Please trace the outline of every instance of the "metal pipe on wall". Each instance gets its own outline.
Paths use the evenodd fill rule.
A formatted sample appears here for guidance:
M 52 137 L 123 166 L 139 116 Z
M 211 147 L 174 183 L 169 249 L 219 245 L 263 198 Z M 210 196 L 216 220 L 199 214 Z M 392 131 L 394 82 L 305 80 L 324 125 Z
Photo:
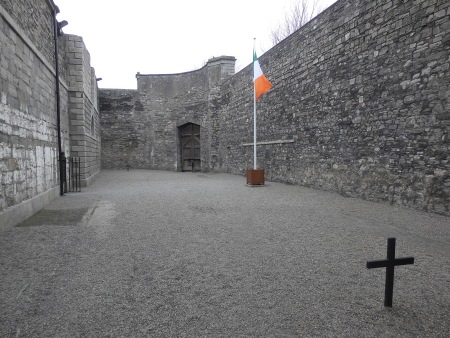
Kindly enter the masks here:
M 64 194 L 64 176 L 66 168 L 65 167 L 65 155 L 62 150 L 61 131 L 61 123 L 60 100 L 60 91 L 59 68 L 59 50 L 58 45 L 59 25 L 56 16 L 58 14 L 59 10 L 56 8 L 53 12 L 54 38 L 55 54 L 55 67 L 56 73 L 55 77 L 56 85 L 56 97 L 57 127 L 58 149 L 59 157 L 58 155 L 59 169 L 60 195 L 63 196 Z

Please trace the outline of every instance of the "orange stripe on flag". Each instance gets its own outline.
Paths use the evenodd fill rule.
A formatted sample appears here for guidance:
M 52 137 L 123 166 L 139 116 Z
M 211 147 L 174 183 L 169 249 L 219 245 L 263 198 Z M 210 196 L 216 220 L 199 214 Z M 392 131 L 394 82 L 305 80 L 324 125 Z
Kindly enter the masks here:
M 258 100 L 260 96 L 269 91 L 272 86 L 272 85 L 268 79 L 262 74 L 262 75 L 255 79 L 254 82 L 255 90 L 256 100 Z
M 269 80 L 265 77 L 262 71 L 255 51 L 254 50 L 253 57 L 254 60 L 253 65 L 253 74 L 254 84 L 255 96 L 256 100 L 258 100 L 260 96 L 267 92 L 272 86 L 272 85 Z

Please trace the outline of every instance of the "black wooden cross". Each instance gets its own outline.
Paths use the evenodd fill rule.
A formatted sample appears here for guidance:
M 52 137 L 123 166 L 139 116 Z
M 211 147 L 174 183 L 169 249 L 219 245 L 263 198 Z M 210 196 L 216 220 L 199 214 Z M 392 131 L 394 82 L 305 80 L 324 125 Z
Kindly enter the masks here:
M 386 273 L 385 294 L 384 307 L 392 307 L 393 292 L 394 276 L 394 270 L 395 266 L 402 265 L 414 264 L 414 257 L 395 258 L 395 250 L 396 238 L 388 238 L 387 249 L 387 259 L 385 260 L 368 261 L 366 265 L 367 269 L 386 267 Z

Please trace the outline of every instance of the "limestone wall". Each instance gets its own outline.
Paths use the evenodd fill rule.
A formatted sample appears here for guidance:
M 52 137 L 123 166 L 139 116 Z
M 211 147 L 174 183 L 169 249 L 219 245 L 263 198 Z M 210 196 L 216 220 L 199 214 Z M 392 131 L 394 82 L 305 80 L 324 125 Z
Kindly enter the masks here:
M 59 191 L 56 92 L 56 76 L 54 52 L 53 16 L 54 4 L 49 0 L 18 1 L 0 0 L 0 9 L 0 156 L 0 228 L 16 224 L 40 209 L 52 199 L 58 196 Z M 83 104 L 82 111 L 89 111 L 89 125 L 93 113 L 96 118 L 96 128 L 93 136 L 88 133 L 82 141 L 75 141 L 70 133 L 75 123 L 70 115 L 73 103 L 69 98 L 74 91 L 69 77 L 77 66 L 71 59 L 70 51 L 66 50 L 70 44 L 70 35 L 57 38 L 60 49 L 59 57 L 60 67 L 60 101 L 62 149 L 67 156 L 76 156 L 79 150 L 75 146 L 94 149 L 97 163 L 89 166 L 89 175 L 99 171 L 100 141 L 98 123 L 98 104 L 91 101 Z M 83 150 L 82 157 L 89 151 Z M 95 139 L 90 145 L 88 139 Z
M 54 9 L 54 4 L 52 0 L 1 0 L 0 3 L 2 9 L 2 15 L 7 15 L 10 19 L 21 31 L 21 36 L 26 36 L 29 40 L 33 42 L 34 47 L 42 54 L 43 58 L 49 62 L 49 64 L 54 65 L 54 49 L 53 40 L 47 38 L 53 36 L 53 19 L 52 12 Z M 15 30 L 15 27 L 4 27 L 5 30 L 11 29 Z
M 98 108 L 97 85 L 95 71 L 90 65 L 90 55 L 83 41 L 82 37 L 73 35 L 63 35 L 64 45 L 65 63 L 68 74 L 69 92 L 70 141 L 71 145 L 71 156 L 75 156 L 80 157 L 81 163 L 81 182 L 82 186 L 86 186 L 100 171 L 101 134 L 100 123 L 100 116 Z
M 273 88 L 258 101 L 258 159 L 260 166 L 265 168 L 267 179 L 298 184 L 335 191 L 344 195 L 408 206 L 449 215 L 450 177 L 450 144 L 449 140 L 450 118 L 450 3 L 446 1 L 427 0 L 405 1 L 341 0 L 302 28 L 260 57 L 260 63 L 265 74 L 273 84 Z M 220 169 L 231 173 L 242 174 L 253 162 L 253 113 L 251 71 L 250 65 L 226 82 L 222 89 L 218 104 Z
M 53 36 L 53 32 L 48 29 L 52 24 L 52 18 L 46 1 L 33 2 L 34 10 L 43 15 L 33 31 L 27 19 L 18 23 L 13 20 L 23 8 L 23 3 L 1 3 L 0 10 L 1 72 L 0 90 L 1 94 L 0 111 L 0 170 L 1 174 L 0 195 L 0 212 L 46 192 L 58 185 L 56 114 L 54 57 L 49 60 L 45 57 L 51 54 L 52 40 L 51 45 L 45 42 L 35 44 L 31 38 L 40 40 L 42 36 L 49 33 Z M 62 93 L 61 110 L 64 117 L 62 121 L 62 128 L 68 131 L 67 106 L 67 88 L 62 84 L 61 89 Z M 67 132 L 63 138 L 63 144 L 67 149 L 69 145 Z M 11 15 L 4 9 L 4 4 L 11 8 Z
M 101 167 L 108 169 L 126 169 L 128 164 L 134 168 L 146 168 L 147 157 L 151 157 L 151 145 L 147 144 L 147 135 L 151 135 L 152 125 L 143 113 L 143 107 L 136 90 L 123 90 L 115 89 L 107 90 L 103 89 L 100 91 L 101 131 L 102 146 L 101 159 Z
M 157 75 L 151 75 L 137 74 L 137 91 L 117 90 L 100 90 L 100 102 L 102 133 L 102 168 L 125 168 L 128 163 L 133 168 L 140 168 L 170 170 L 181 170 L 179 135 L 178 127 L 186 123 L 194 123 L 200 125 L 202 170 L 210 170 L 216 161 L 217 143 L 214 139 L 218 133 L 213 133 L 214 124 L 211 117 L 215 112 L 209 100 L 218 90 L 218 84 L 234 73 L 234 67 L 235 57 L 220 57 L 209 60 L 206 66 L 198 70 L 179 74 Z
M 450 2 L 437 0 L 341 0 L 259 58 L 262 69 L 273 84 L 273 89 L 259 100 L 257 110 L 258 164 L 266 170 L 266 179 L 335 191 L 343 195 L 416 208 L 448 215 L 450 190 L 449 140 L 450 118 Z M 186 122 L 201 124 L 201 147 L 202 171 L 216 170 L 243 175 L 253 164 L 253 91 L 251 64 L 233 77 L 230 59 L 209 59 L 207 66 L 195 72 L 167 75 L 139 75 L 137 92 L 106 91 L 101 94 L 102 127 L 110 128 L 104 132 L 103 165 L 109 168 L 123 168 L 127 162 L 133 167 L 172 170 L 180 170 L 177 127 Z

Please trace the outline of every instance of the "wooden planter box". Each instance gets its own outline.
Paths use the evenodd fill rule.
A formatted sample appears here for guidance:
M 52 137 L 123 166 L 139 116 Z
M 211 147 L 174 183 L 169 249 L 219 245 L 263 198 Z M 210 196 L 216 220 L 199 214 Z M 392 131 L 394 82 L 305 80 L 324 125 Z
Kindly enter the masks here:
M 251 185 L 249 186 L 256 185 L 263 185 L 265 184 L 264 173 L 264 169 L 247 169 L 246 175 L 247 179 L 247 185 Z

